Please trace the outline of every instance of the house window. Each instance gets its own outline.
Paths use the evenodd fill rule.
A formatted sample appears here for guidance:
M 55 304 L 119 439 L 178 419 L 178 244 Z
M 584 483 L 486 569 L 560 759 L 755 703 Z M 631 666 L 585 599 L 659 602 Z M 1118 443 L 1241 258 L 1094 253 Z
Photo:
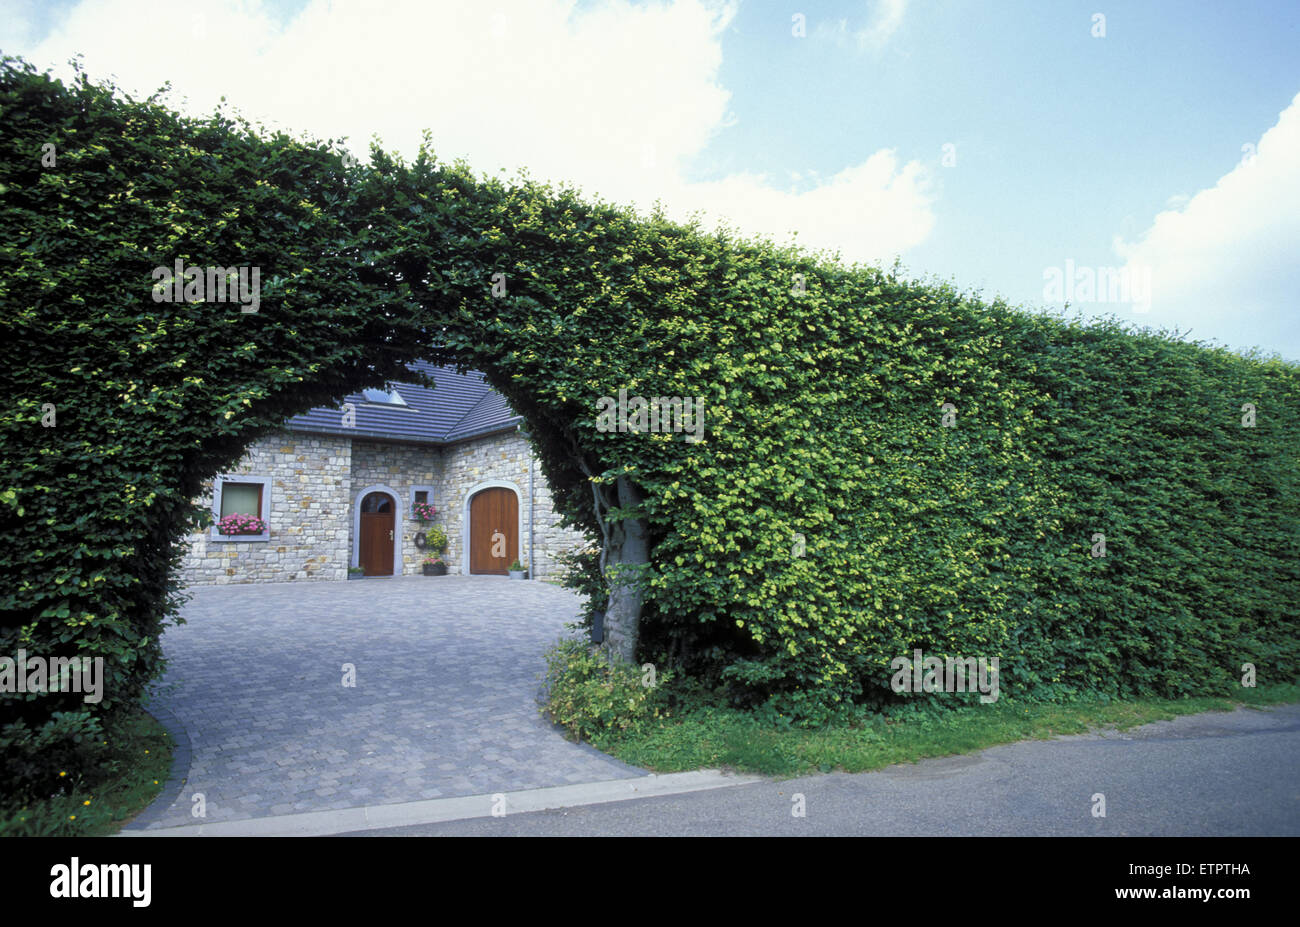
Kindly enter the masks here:
M 220 513 L 222 517 L 232 514 L 245 514 L 262 517 L 262 485 L 258 483 L 243 483 L 228 481 L 222 486 Z
M 214 524 L 209 533 L 210 540 L 225 542 L 269 541 L 270 495 L 271 477 L 241 476 L 219 477 L 214 484 L 212 511 Z M 260 518 L 267 527 L 260 534 L 222 534 L 215 523 L 230 515 L 246 515 Z

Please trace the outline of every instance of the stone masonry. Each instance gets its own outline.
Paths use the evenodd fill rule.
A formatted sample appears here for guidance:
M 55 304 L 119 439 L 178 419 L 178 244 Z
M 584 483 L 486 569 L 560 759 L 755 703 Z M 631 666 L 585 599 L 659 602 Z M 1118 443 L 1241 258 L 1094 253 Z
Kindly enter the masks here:
M 396 573 L 419 574 L 424 553 L 414 543 L 421 525 L 410 516 L 411 490 L 417 486 L 432 486 L 431 501 L 439 510 L 436 522 L 446 532 L 450 546 L 444 556 L 453 573 L 469 572 L 464 559 L 464 530 L 470 493 L 489 486 L 505 486 L 517 493 L 520 515 L 519 560 L 528 561 L 530 529 L 535 563 L 530 564 L 532 579 L 554 575 L 559 553 L 588 544 L 581 534 L 560 527 L 548 485 L 532 457 L 528 440 L 517 431 L 488 436 L 445 447 L 370 440 L 286 431 L 253 444 L 239 465 L 227 474 L 270 478 L 268 541 L 220 541 L 213 530 L 189 537 L 189 549 L 180 571 L 185 585 L 276 582 L 312 579 L 344 580 L 356 546 L 354 508 L 363 489 L 380 485 L 396 494 L 395 530 L 401 532 L 401 554 Z M 530 469 L 535 498 L 530 498 Z M 202 502 L 211 505 L 211 490 Z
M 555 512 L 550 490 L 540 469 L 533 459 L 528 441 L 521 433 L 513 432 L 458 444 L 446 449 L 438 497 L 449 504 L 439 504 L 439 521 L 449 537 L 449 561 L 463 573 L 464 521 L 471 492 L 485 484 L 506 485 L 517 493 L 520 513 L 519 560 L 526 562 L 529 556 L 529 534 L 531 526 L 534 564 L 529 564 L 531 576 L 542 577 L 554 574 L 558 568 L 556 557 L 562 552 L 587 543 L 581 534 L 562 527 Z M 530 498 L 530 467 L 535 498 Z
M 214 528 L 189 537 L 189 549 L 180 570 L 186 585 L 290 581 L 301 579 L 346 580 L 350 531 L 351 441 L 344 437 L 284 433 L 255 443 L 231 474 L 270 477 L 269 500 L 262 501 L 270 532 L 270 541 L 219 541 Z M 210 506 L 213 497 L 210 489 L 201 502 Z
M 442 468 L 442 451 L 434 447 L 358 440 L 352 443 L 352 467 L 353 505 L 359 504 L 361 492 L 368 487 L 382 485 L 391 488 L 397 495 L 397 514 L 395 525 L 402 537 L 401 564 L 395 571 L 402 574 L 420 573 L 425 552 L 416 546 L 415 539 L 422 526 L 411 515 L 411 490 L 417 486 L 435 486 L 438 474 Z M 443 503 L 437 498 L 431 498 L 432 504 L 440 510 L 436 524 L 442 524 Z M 350 535 L 350 544 L 355 545 L 356 539 Z

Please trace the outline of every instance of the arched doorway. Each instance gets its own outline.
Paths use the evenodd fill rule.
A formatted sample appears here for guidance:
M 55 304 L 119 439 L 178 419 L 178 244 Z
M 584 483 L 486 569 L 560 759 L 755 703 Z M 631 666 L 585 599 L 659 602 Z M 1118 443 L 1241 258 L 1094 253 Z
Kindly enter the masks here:
M 470 573 L 505 575 L 511 562 L 518 558 L 520 533 L 518 495 L 513 489 L 501 485 L 482 489 L 470 496 L 468 501 L 467 556 Z
M 362 568 L 365 576 L 391 576 L 397 573 L 401 560 L 399 551 L 400 537 L 397 521 L 398 506 L 396 493 L 386 486 L 371 486 L 358 493 L 354 505 L 354 565 Z

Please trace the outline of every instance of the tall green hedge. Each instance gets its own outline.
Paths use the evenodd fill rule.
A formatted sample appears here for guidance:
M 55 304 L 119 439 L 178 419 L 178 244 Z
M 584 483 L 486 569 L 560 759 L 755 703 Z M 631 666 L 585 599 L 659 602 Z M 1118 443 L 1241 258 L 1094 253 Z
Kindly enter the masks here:
M 133 101 L 84 77 L 69 88 L 11 58 L 0 69 L 0 353 L 5 400 L 0 415 L 0 525 L 0 656 L 101 657 L 107 677 L 102 702 L 88 705 L 80 693 L 0 694 L 0 777 L 10 786 L 38 788 L 57 772 L 58 757 L 94 753 L 93 717 L 135 702 L 160 670 L 160 635 L 180 596 L 170 573 L 182 553 L 179 543 L 203 515 L 191 505 L 213 474 L 237 461 L 248 443 L 307 406 L 336 402 L 362 380 L 377 386 L 419 354 L 413 310 L 359 269 L 343 207 L 356 183 L 331 145 L 264 135 L 223 115 L 199 121 L 180 117 L 153 100 Z M 154 269 L 181 260 L 197 266 L 260 266 L 262 299 L 258 313 L 243 313 L 239 305 L 154 301 Z
M 1300 372 L 1293 364 L 1236 354 L 1110 323 L 1078 324 L 979 301 L 952 289 L 630 211 L 526 180 L 487 179 L 425 153 L 409 164 L 374 149 L 368 164 L 347 166 L 333 144 L 276 136 L 221 115 L 193 120 L 83 78 L 68 88 L 11 59 L 0 74 L 0 340 L 8 402 L 0 416 L 0 504 L 7 543 L 0 550 L 0 652 L 88 652 L 112 658 L 111 696 L 96 709 L 46 696 L 2 703 L 34 730 L 58 711 L 102 711 L 136 699 L 159 668 L 158 639 L 178 600 L 170 575 L 202 485 L 288 416 L 404 374 L 402 364 L 418 356 L 480 369 L 526 419 L 561 511 L 595 539 L 592 487 L 624 476 L 643 490 L 645 503 L 623 514 L 645 520 L 653 539 L 640 655 L 732 689 L 737 698 L 815 719 L 843 704 L 890 700 L 891 660 L 920 648 L 929 655 L 1000 657 L 1003 693 L 1050 699 L 1084 691 L 1116 696 L 1224 692 L 1252 662 L 1263 679 L 1297 676 L 1300 587 Z M 264 286 L 257 314 L 228 305 L 153 302 L 151 271 L 180 257 L 198 265 L 259 265 Z M 706 438 L 597 430 L 597 401 L 619 394 L 703 398 Z M 1254 427 L 1242 426 L 1244 404 L 1257 407 Z M 57 408 L 54 427 L 43 426 L 43 403 Z M 41 164 L 46 142 L 58 152 L 54 167 Z M 1100 532 L 1107 556 L 1091 555 Z

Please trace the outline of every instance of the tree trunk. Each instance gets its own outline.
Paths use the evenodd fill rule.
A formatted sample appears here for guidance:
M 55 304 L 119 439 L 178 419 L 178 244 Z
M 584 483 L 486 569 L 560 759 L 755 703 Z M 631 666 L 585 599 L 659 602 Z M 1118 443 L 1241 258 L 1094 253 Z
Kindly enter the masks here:
M 644 589 L 645 573 L 649 564 L 648 530 L 644 520 L 630 518 L 611 521 L 608 526 L 604 570 L 610 593 L 605 618 L 605 650 L 629 663 L 635 661 L 640 619 L 645 597 Z M 644 498 L 640 491 L 625 478 L 619 478 L 616 484 L 619 508 L 631 508 L 640 504 Z

